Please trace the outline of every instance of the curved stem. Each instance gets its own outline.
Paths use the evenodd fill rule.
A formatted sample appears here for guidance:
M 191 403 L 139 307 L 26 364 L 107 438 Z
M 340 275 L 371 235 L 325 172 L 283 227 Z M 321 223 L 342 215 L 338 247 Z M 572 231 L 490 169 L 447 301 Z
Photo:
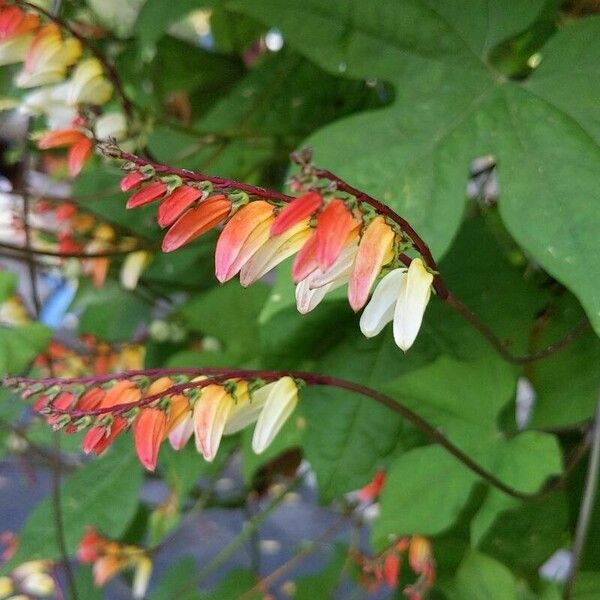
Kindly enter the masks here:
M 597 491 L 600 466 L 600 400 L 599 398 L 596 410 L 596 414 L 593 428 L 591 432 L 591 449 L 584 490 L 577 523 L 575 539 L 572 552 L 572 564 L 568 579 L 565 585 L 564 594 L 565 600 L 570 600 L 573 592 L 575 581 L 582 556 L 588 532 L 593 509 L 594 501 Z
M 200 389 L 209 385 L 235 379 L 261 379 L 272 381 L 287 376 L 303 381 L 308 385 L 316 385 L 332 387 L 349 391 L 369 398 L 386 407 L 410 422 L 434 442 L 439 444 L 468 468 L 488 483 L 507 494 L 518 499 L 529 500 L 544 496 L 561 486 L 572 469 L 566 470 L 564 476 L 554 481 L 538 492 L 533 493 L 523 492 L 505 483 L 469 456 L 453 443 L 435 427 L 409 408 L 392 398 L 375 390 L 360 384 L 330 376 L 300 371 L 288 371 L 200 368 L 180 370 L 166 369 L 158 369 L 150 371 L 133 371 L 122 373 L 117 377 L 106 376 L 83 378 L 68 380 L 53 379 L 39 380 L 17 377 L 5 379 L 5 385 L 30 385 L 41 383 L 45 386 L 89 383 L 101 383 L 115 379 L 130 379 L 137 376 L 162 376 L 175 374 L 204 375 L 208 377 L 200 381 L 190 381 L 175 385 L 160 393 L 147 396 L 140 400 L 111 407 L 106 407 L 83 411 L 74 409 L 53 409 L 53 414 L 66 414 L 74 418 L 107 414 L 118 415 L 135 408 L 142 408 L 167 396 L 181 393 L 191 389 Z M 583 456 L 584 452 L 577 459 Z
M 315 168 L 315 175 L 333 181 L 340 190 L 355 196 L 358 201 L 368 204 L 394 222 L 409 236 L 415 247 L 421 254 L 430 269 L 435 272 L 433 286 L 440 299 L 477 329 L 500 355 L 509 362 L 519 365 L 530 363 L 553 354 L 566 346 L 584 332 L 589 325 L 587 319 L 583 319 L 571 330 L 561 338 L 540 351 L 532 354 L 519 356 L 511 353 L 503 342 L 499 339 L 488 325 L 484 322 L 449 290 L 443 278 L 428 246 L 408 222 L 384 204 L 352 186 L 329 171 Z M 115 146 L 106 146 L 101 148 L 106 156 L 127 161 L 138 166 L 151 165 L 157 174 L 174 174 L 185 180 L 203 182 L 208 181 L 220 189 L 236 189 L 264 199 L 287 203 L 295 198 L 282 193 L 230 179 L 208 175 L 184 169 L 175 168 L 128 153 Z M 410 264 L 410 257 L 401 254 L 400 259 L 406 264 Z
M 108 78 L 113 85 L 119 97 L 123 109 L 129 118 L 133 118 L 133 104 L 126 94 L 119 76 L 114 66 L 106 60 L 103 54 L 82 35 L 62 19 L 51 12 L 41 7 L 26 0 L 15 0 L 16 3 L 39 13 L 43 15 L 63 29 L 67 31 L 70 35 L 79 40 L 102 65 Z

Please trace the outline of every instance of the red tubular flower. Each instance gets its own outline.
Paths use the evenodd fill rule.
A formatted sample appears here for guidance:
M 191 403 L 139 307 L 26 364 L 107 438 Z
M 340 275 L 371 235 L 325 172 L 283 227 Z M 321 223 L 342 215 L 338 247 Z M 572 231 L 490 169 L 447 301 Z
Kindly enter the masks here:
M 179 187 L 159 205 L 157 219 L 159 226 L 163 228 L 168 226 L 175 222 L 180 215 L 195 201 L 201 197 L 202 193 L 199 189 L 187 185 L 183 185 Z
M 99 558 L 101 552 L 107 541 L 105 538 L 99 535 L 94 527 L 86 527 L 85 533 L 79 544 L 77 551 L 77 556 L 78 560 L 84 563 L 89 563 L 93 562 Z
M 106 393 L 100 404 L 102 408 L 110 407 L 137 402 L 141 397 L 141 392 L 132 381 L 122 380 L 115 383 Z
M 285 206 L 276 217 L 271 227 L 271 236 L 280 235 L 298 223 L 313 215 L 322 205 L 323 201 L 322 196 L 317 192 L 312 191 L 305 194 L 297 198 Z
M 61 392 L 51 403 L 52 409 L 67 410 L 74 404 L 75 398 L 72 393 L 68 392 Z M 60 419 L 62 415 L 50 415 L 47 420 L 49 425 L 55 425 Z
M 42 150 L 57 148 L 69 147 L 68 160 L 68 169 L 71 177 L 75 177 L 81 170 L 83 166 L 92 153 L 93 147 L 92 142 L 84 133 L 77 129 L 63 129 L 48 132 L 42 136 L 38 142 L 38 148 Z
M 157 408 L 143 408 L 134 422 L 133 428 L 136 452 L 140 461 L 145 468 L 151 471 L 155 471 L 160 445 L 165 437 L 167 420 L 164 411 Z
M 143 182 L 145 178 L 143 174 L 139 172 L 132 172 L 123 177 L 120 183 L 120 187 L 121 191 L 126 192 L 136 187 Z
M 128 209 L 135 208 L 149 203 L 156 200 L 165 194 L 167 190 L 166 184 L 161 181 L 155 181 L 145 186 L 130 197 L 127 202 L 126 207 Z
M 236 271 L 231 268 L 236 262 L 244 246 L 254 231 L 272 216 L 274 208 L 269 203 L 262 200 L 251 202 L 239 210 L 229 221 L 224 228 L 217 243 L 215 255 L 215 271 L 217 279 L 222 283 L 232 278 L 239 271 L 240 265 Z
M 329 268 L 336 260 L 344 246 L 350 233 L 357 227 L 357 223 L 351 213 L 346 207 L 343 201 L 334 198 L 321 213 L 317 216 L 316 243 L 316 259 L 319 266 L 322 270 Z
M 104 399 L 105 393 L 104 389 L 98 388 L 91 388 L 84 393 L 77 403 L 77 410 L 86 411 L 93 410 L 99 407 Z
M 4 6 L 0 2 L 0 40 L 7 39 L 32 32 L 39 26 L 39 18 L 32 13 L 27 13 L 14 6 Z
M 382 216 L 378 216 L 368 225 L 360 241 L 348 289 L 349 302 L 354 311 L 360 310 L 367 302 L 371 288 L 383 265 L 390 261 L 393 257 L 393 251 L 394 233 L 391 227 L 387 224 Z
M 362 502 L 373 502 L 378 498 L 385 483 L 385 478 L 386 476 L 385 471 L 381 470 L 376 472 L 376 473 L 372 480 L 358 492 L 358 499 Z
M 228 214 L 231 208 L 231 201 L 223 195 L 216 195 L 202 202 L 196 207 L 191 208 L 178 219 L 171 227 L 163 239 L 162 248 L 163 252 L 171 252 L 190 242 L 211 229 L 221 222 Z
M 112 424 L 108 427 L 100 426 L 91 427 L 86 434 L 83 440 L 82 447 L 84 453 L 88 454 L 92 452 L 98 455 L 105 451 L 114 440 L 127 426 L 127 420 L 118 415 L 114 417 Z
M 388 586 L 392 589 L 395 589 L 398 583 L 400 568 L 400 556 L 394 552 L 388 554 L 384 560 L 383 569 L 383 577 Z
M 68 168 L 69 174 L 72 178 L 78 175 L 85 164 L 92 154 L 93 150 L 93 145 L 91 140 L 86 136 L 82 134 L 81 138 L 74 144 L 71 147 L 68 154 Z
M 318 264 L 316 259 L 317 237 L 316 230 L 311 235 L 311 236 L 296 255 L 293 262 L 292 269 L 292 274 L 294 282 L 297 283 L 306 278 L 307 276 L 318 268 Z

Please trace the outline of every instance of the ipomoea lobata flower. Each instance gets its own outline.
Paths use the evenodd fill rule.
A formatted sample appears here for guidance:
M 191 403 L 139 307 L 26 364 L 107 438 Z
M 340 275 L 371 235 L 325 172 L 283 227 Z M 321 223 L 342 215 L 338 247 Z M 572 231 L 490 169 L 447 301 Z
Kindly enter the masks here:
M 313 310 L 323 299 L 327 293 L 336 289 L 348 283 L 354 262 L 357 249 L 356 240 L 345 247 L 336 260 L 328 269 L 322 270 L 318 268 L 313 271 L 298 283 L 295 290 L 297 309 L 301 314 L 305 314 Z
M 63 40 L 59 28 L 54 24 L 49 24 L 39 29 L 28 48 L 23 68 L 16 78 L 15 82 L 18 87 L 26 88 L 39 86 L 58 82 L 64 80 L 68 67 L 75 63 L 81 54 L 81 44 L 77 39 L 70 37 Z
M 15 6 L 0 6 L 0 65 L 4 65 L 11 64 L 22 61 L 25 57 L 29 45 L 33 38 L 34 33 L 39 25 L 39 20 L 37 16 L 33 14 L 25 12 Z
M 262 277 L 280 263 L 294 254 L 304 245 L 311 234 L 311 230 L 308 218 L 288 229 L 283 233 L 270 238 L 260 247 L 242 267 L 240 273 L 240 284 L 245 287 L 253 283 Z
M 225 388 L 220 385 L 212 384 L 202 388 L 200 396 L 196 401 L 193 413 L 195 440 L 197 449 L 209 463 L 215 458 L 224 431 L 225 425 L 234 401 Z
M 379 283 L 375 290 L 360 319 L 360 329 L 366 337 L 373 337 L 379 333 L 387 323 L 393 321 L 393 331 L 396 344 L 405 351 L 411 347 L 415 340 L 421 325 L 424 312 L 430 297 L 433 279 L 433 275 L 428 271 L 420 258 L 414 258 L 408 269 L 402 268 L 395 269 L 386 275 Z
M 39 25 L 39 18 L 32 13 L 27 13 L 15 6 L 4 6 L 0 5 L 0 65 L 6 65 L 21 62 L 25 57 L 29 46 Z
M 71 128 L 47 132 L 43 135 L 38 142 L 38 148 L 42 150 L 68 147 L 68 169 L 70 177 L 75 177 L 81 170 L 93 151 L 93 145 L 91 139 L 84 133 L 76 128 Z
M 138 281 L 141 274 L 150 261 L 151 257 L 150 253 L 144 250 L 140 250 L 129 253 L 126 257 L 120 272 L 120 281 L 123 288 L 130 290 L 134 290 L 137 286 Z
M 274 209 L 272 205 L 265 201 L 260 200 L 249 203 L 236 212 L 224 227 L 217 243 L 215 255 L 215 271 L 217 279 L 222 283 L 234 277 L 242 267 L 268 238 L 267 227 L 271 225 Z M 264 229 L 263 235 L 259 236 L 258 243 L 252 243 Z
M 103 68 L 99 60 L 95 58 L 88 58 L 78 63 L 68 83 L 67 102 L 72 105 L 87 104 L 102 105 L 110 99 L 113 91 L 113 86 L 104 75 Z
M 94 128 L 96 137 L 100 140 L 106 140 L 110 138 L 120 141 L 124 139 L 127 134 L 127 124 L 126 119 L 123 113 L 118 111 L 110 111 L 100 116 L 96 121 Z
M 255 428 L 252 441 L 252 448 L 255 453 L 259 454 L 265 451 L 296 407 L 298 400 L 298 389 L 294 380 L 288 375 L 257 390 L 253 393 L 254 401 L 265 403 L 259 415 Z
M 348 299 L 353 310 L 358 311 L 366 304 L 372 286 L 384 265 L 391 261 L 393 257 L 393 246 L 395 234 L 382 216 L 377 216 L 366 228 L 359 242 L 348 290 Z

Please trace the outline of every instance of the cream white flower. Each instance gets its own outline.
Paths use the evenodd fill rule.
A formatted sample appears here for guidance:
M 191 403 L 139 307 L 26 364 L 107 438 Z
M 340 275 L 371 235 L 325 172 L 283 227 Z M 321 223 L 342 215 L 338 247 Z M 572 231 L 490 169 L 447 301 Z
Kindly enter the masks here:
M 360 321 L 360 329 L 366 337 L 373 337 L 380 333 L 387 323 L 393 321 L 393 330 L 395 343 L 404 351 L 408 350 L 414 342 L 420 328 L 425 310 L 431 294 L 433 275 L 428 271 L 420 258 L 415 258 L 411 263 L 408 269 L 402 268 L 396 269 L 387 274 L 380 282 L 362 314 Z
M 103 68 L 100 62 L 95 58 L 89 58 L 78 63 L 69 82 L 69 90 L 67 100 L 69 104 L 74 105 L 82 103 L 98 105 L 102 105 L 110 99 L 113 89 L 112 85 L 104 76 Z
M 105 114 L 98 118 L 95 124 L 95 133 L 97 138 L 101 140 L 106 140 L 110 138 L 113 138 L 120 141 L 126 137 L 127 133 L 127 124 L 125 116 L 121 112 L 113 111 Z
M 120 272 L 120 279 L 122 287 L 128 290 L 134 290 L 137 286 L 138 281 L 141 274 L 150 261 L 150 253 L 144 250 L 140 250 L 129 253 L 125 259 Z
M 351 274 L 354 261 L 358 246 L 356 242 L 346 246 L 334 263 L 328 269 L 322 270 L 318 268 L 298 283 L 295 290 L 297 309 L 301 314 L 305 314 L 313 310 L 323 299 L 327 293 L 336 289 L 348 283 Z
M 18 110 L 24 114 L 45 115 L 47 120 L 48 129 L 54 130 L 65 129 L 72 127 L 72 123 L 78 114 L 76 109 L 67 104 L 67 96 L 69 87 L 67 83 L 63 83 L 51 86 L 45 86 L 28 93 L 23 97 Z
M 255 453 L 259 454 L 265 451 L 296 407 L 298 400 L 298 389 L 292 377 L 286 376 L 257 390 L 253 395 L 254 400 L 264 404 L 257 421 L 252 440 L 252 448 Z

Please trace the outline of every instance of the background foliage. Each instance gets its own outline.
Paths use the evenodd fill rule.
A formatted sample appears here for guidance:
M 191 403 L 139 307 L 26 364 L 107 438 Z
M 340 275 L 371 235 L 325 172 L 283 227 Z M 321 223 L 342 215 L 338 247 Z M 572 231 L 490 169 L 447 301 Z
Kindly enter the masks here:
M 539 362 L 518 366 L 505 362 L 468 324 L 434 297 L 415 346 L 405 355 L 394 344 L 390 330 L 371 340 L 359 335 L 356 316 L 336 294 L 307 316 L 298 315 L 288 266 L 280 267 L 275 280 L 243 290 L 236 281 L 219 287 L 212 273 L 213 236 L 170 255 L 155 254 L 136 291 L 125 291 L 118 283 L 119 258 L 112 262 L 110 278 L 100 290 L 82 279 L 69 310 L 78 316 L 78 332 L 114 344 L 142 340 L 146 366 L 221 366 L 312 370 L 349 379 L 384 392 L 413 409 L 508 485 L 530 493 L 564 469 L 581 436 L 578 427 L 592 420 L 600 387 L 600 255 L 598 251 L 600 147 L 600 17 L 585 14 L 584 2 L 451 0 L 267 0 L 104 2 L 64 2 L 64 16 L 103 28 L 96 45 L 112 57 L 144 128 L 148 149 L 160 162 L 282 189 L 291 151 L 310 143 L 316 162 L 381 200 L 409 220 L 431 247 L 450 288 L 516 353 L 534 352 L 559 338 L 585 316 L 591 325 L 568 347 Z M 394 536 L 416 534 L 431 537 L 439 576 L 431 596 L 457 600 L 559 598 L 561 585 L 540 577 L 540 565 L 573 540 L 586 469 L 585 459 L 563 487 L 536 501 L 519 501 L 491 487 L 398 416 L 360 396 L 317 388 L 303 390 L 300 406 L 268 452 L 257 458 L 243 432 L 225 453 L 241 452 L 246 489 L 253 490 L 268 464 L 285 451 L 298 448 L 315 473 L 320 502 L 337 506 L 346 494 L 367 484 L 380 468 L 388 474 L 369 542 L 374 552 L 382 551 Z M 143 475 L 126 443 L 65 478 L 63 494 L 67 549 L 73 553 L 86 525 L 94 524 L 107 536 L 140 541 L 154 534 L 148 508 L 138 499 Z M 96 156 L 74 183 L 73 197 L 79 206 L 157 250 L 160 236 L 152 208 L 126 213 L 117 168 Z M 21 373 L 47 345 L 53 332 L 39 322 L 0 330 L 0 373 Z M 185 511 L 198 478 L 215 476 L 192 450 L 175 456 L 164 449 L 157 474 L 176 492 L 178 511 Z M 17 560 L 59 557 L 52 529 L 50 497 L 37 505 L 23 526 Z M 600 505 L 597 499 L 574 599 L 600 597 Z M 484 202 L 483 192 L 466 194 L 474 160 L 491 155 L 495 167 L 486 173 L 498 186 L 497 202 Z M 343 572 L 347 540 L 316 580 L 298 578 L 295 598 L 315 597 L 314 587 Z M 526 377 L 537 396 L 526 425 L 519 427 L 515 417 L 516 384 Z M 188 598 L 235 598 L 256 581 L 249 573 L 237 573 L 219 589 Z M 186 561 L 175 563 L 149 597 L 169 599 L 169 581 L 184 579 L 198 567 Z M 275 29 L 283 35 L 283 49 L 256 53 L 256 42 Z M 172 340 L 153 335 L 150 323 L 157 319 L 176 326 L 184 334 Z M 4 420 L 16 422 L 15 399 L 3 392 L 0 410 Z M 17 277 L 1 272 L 0 303 L 14 293 Z M 3 428 L 0 438 L 6 453 L 9 435 Z M 157 313 L 156 305 L 166 301 L 170 310 Z

